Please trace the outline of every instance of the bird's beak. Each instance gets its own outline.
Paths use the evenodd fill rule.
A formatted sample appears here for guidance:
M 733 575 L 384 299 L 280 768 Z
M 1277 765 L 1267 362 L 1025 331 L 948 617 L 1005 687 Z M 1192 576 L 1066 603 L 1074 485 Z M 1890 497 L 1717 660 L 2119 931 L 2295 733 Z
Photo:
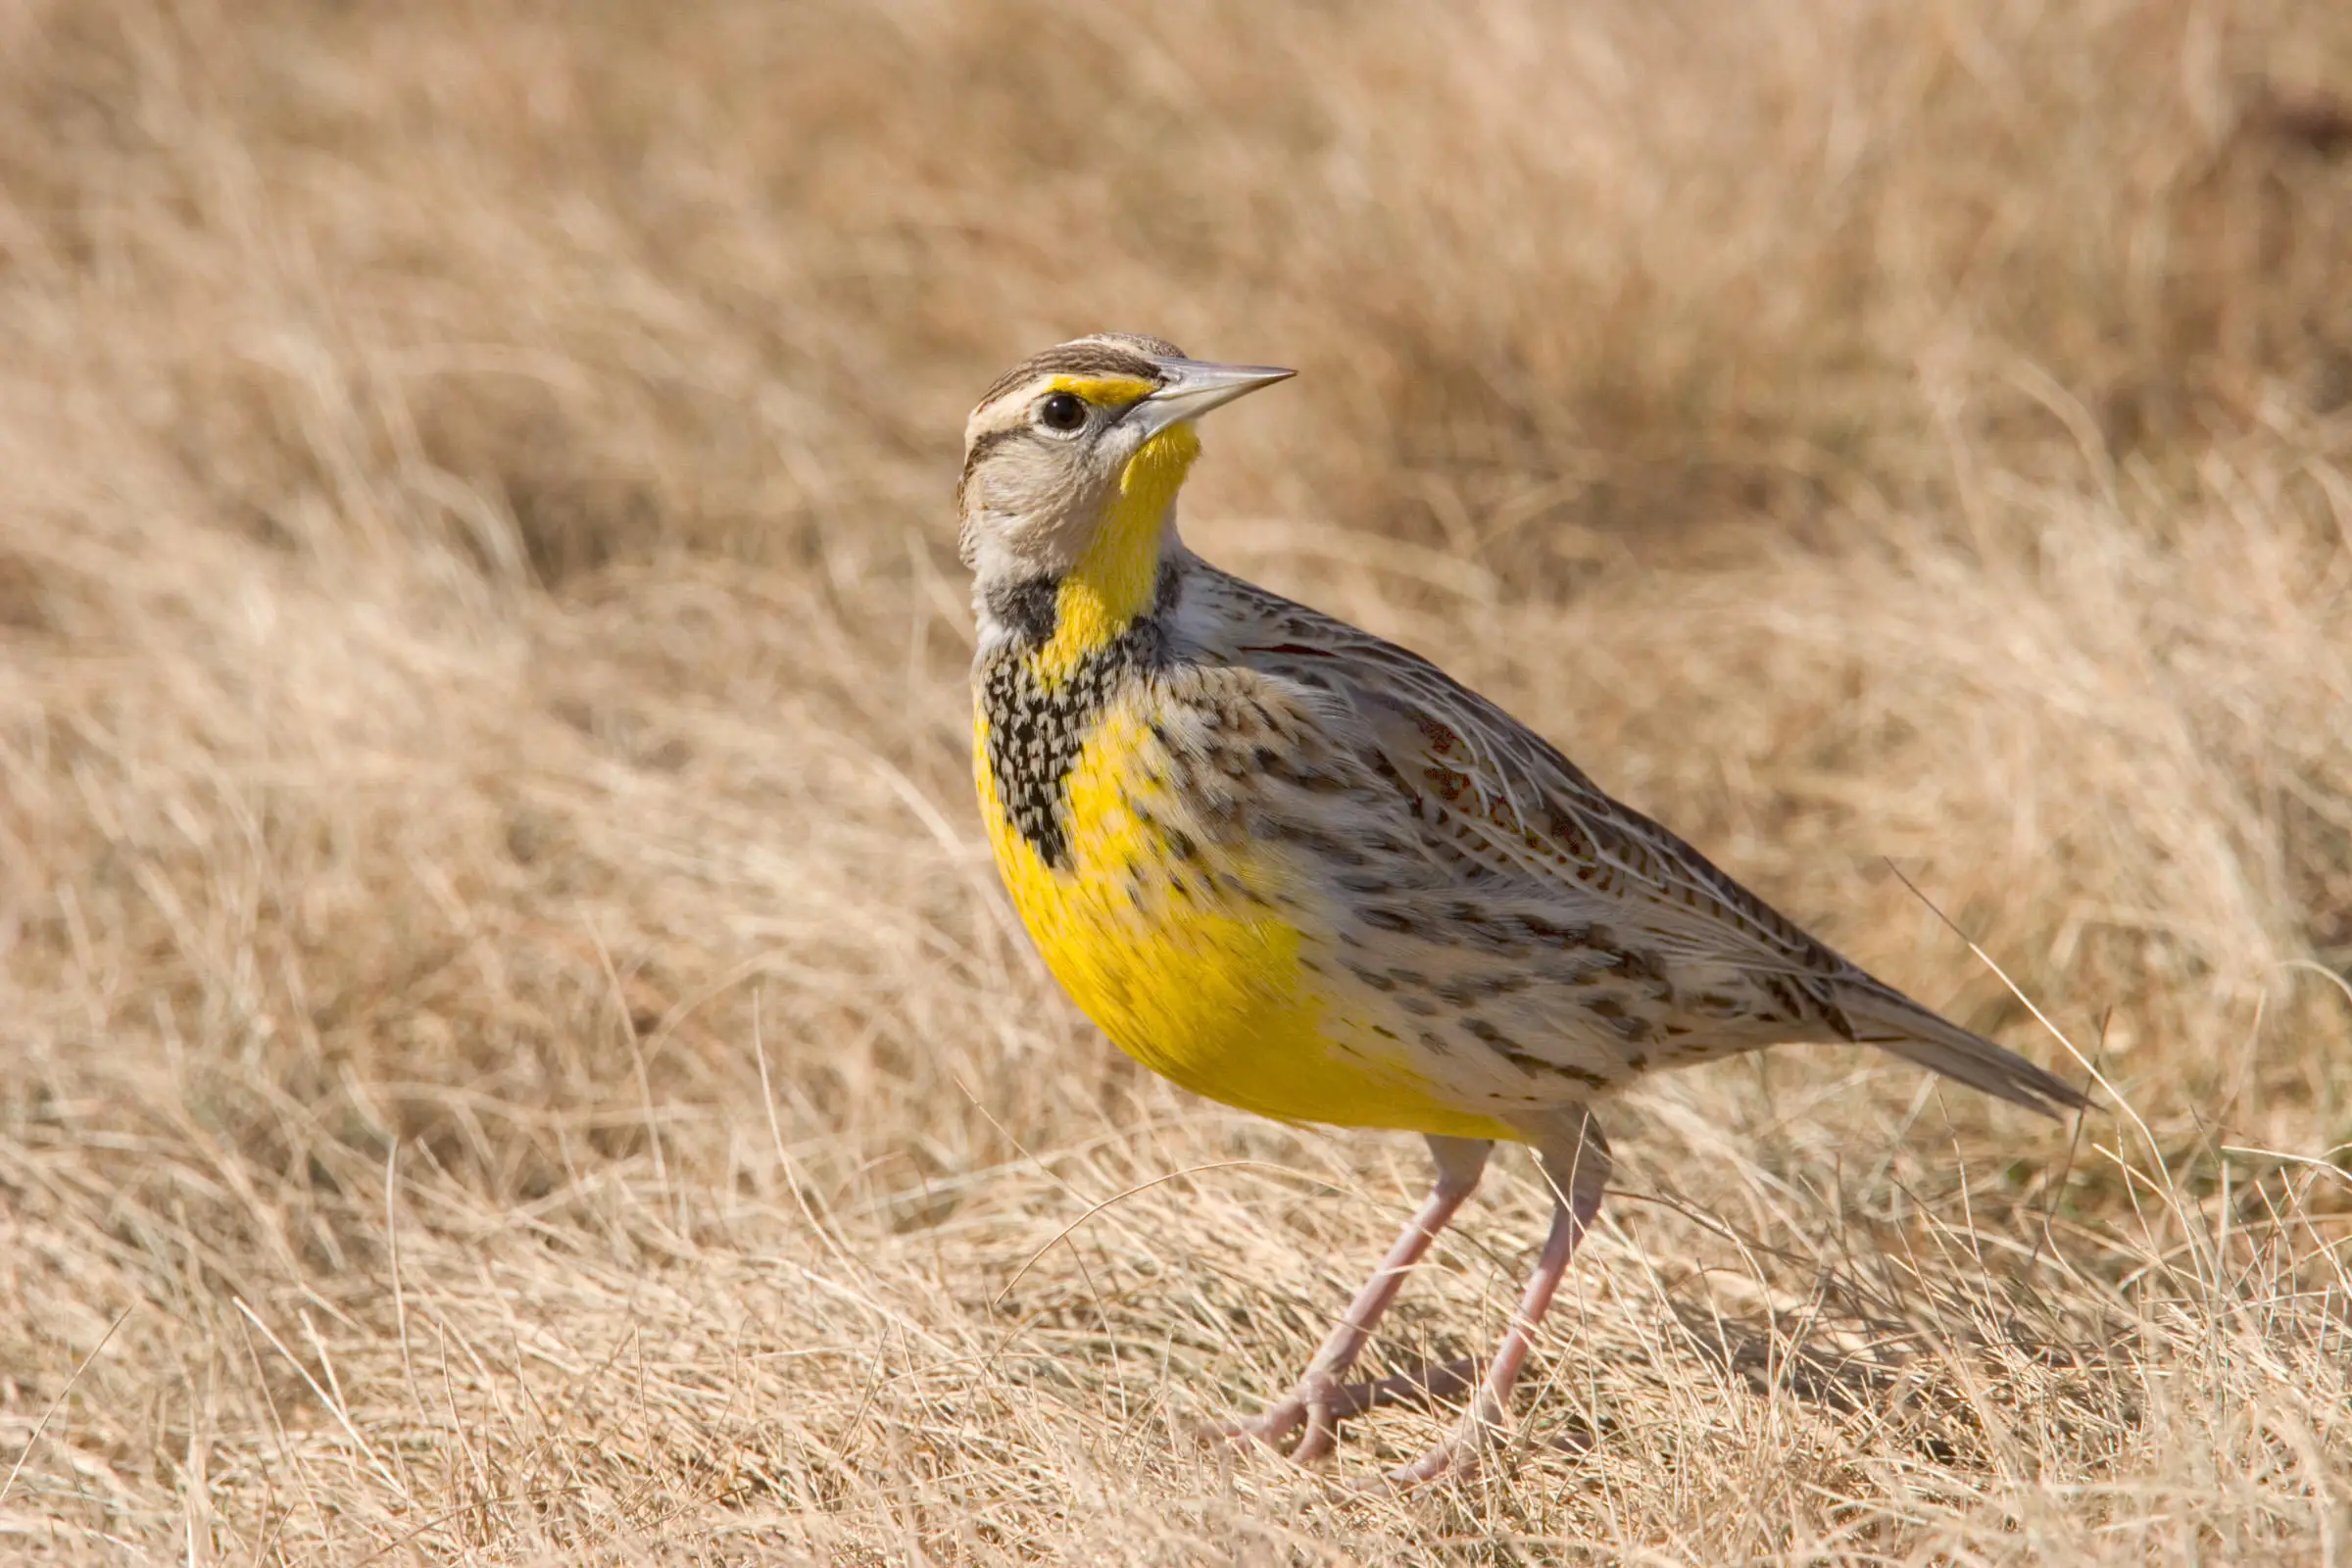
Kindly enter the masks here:
M 1176 423 L 1191 420 L 1257 389 L 1294 376 L 1297 371 L 1281 368 L 1220 364 L 1169 358 L 1156 362 L 1161 372 L 1172 379 L 1133 407 L 1127 417 L 1141 425 L 1147 437 Z

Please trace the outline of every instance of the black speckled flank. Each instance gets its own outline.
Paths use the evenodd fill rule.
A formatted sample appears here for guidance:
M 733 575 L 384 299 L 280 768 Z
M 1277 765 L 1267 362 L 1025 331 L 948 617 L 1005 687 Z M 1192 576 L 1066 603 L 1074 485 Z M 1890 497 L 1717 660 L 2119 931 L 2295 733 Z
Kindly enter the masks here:
M 1051 869 L 1070 870 L 1068 780 L 1080 754 L 1112 697 L 1123 685 L 1163 665 L 1166 645 L 1160 622 L 1151 614 L 1139 618 L 1118 636 L 1091 654 L 1059 684 L 1049 687 L 1035 672 L 1032 655 L 1053 636 L 1057 616 L 1056 583 L 1042 579 L 992 596 L 991 609 L 1014 636 L 975 673 L 978 699 L 987 723 L 986 756 L 1003 811 Z M 1174 597 L 1170 572 L 1162 569 L 1159 609 L 1164 610 Z

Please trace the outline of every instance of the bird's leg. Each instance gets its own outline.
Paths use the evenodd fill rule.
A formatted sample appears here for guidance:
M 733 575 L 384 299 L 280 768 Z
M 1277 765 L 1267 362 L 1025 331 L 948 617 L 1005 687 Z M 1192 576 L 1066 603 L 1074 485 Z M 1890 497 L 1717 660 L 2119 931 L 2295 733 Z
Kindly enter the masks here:
M 1596 1123 L 1580 1106 L 1555 1137 L 1548 1137 L 1537 1147 L 1540 1160 L 1556 1201 L 1547 1237 L 1514 1316 L 1472 1401 L 1450 1435 L 1412 1463 L 1390 1471 L 1385 1480 L 1396 1486 L 1417 1486 L 1450 1469 L 1467 1474 L 1501 1433 L 1513 1388 L 1532 1348 L 1533 1334 L 1550 1305 L 1579 1242 L 1596 1218 L 1610 1165 L 1609 1152 Z
M 1315 1354 L 1294 1391 L 1256 1418 L 1221 1430 L 1223 1436 L 1251 1439 L 1275 1446 L 1299 1427 L 1306 1429 L 1292 1451 L 1292 1458 L 1305 1463 L 1327 1455 L 1335 1444 L 1338 1418 L 1383 1400 L 1384 1391 L 1373 1385 L 1361 1399 L 1348 1397 L 1339 1381 L 1353 1363 L 1409 1272 L 1477 1186 L 1493 1146 L 1487 1141 L 1433 1136 L 1428 1139 L 1438 1174 L 1429 1196 Z

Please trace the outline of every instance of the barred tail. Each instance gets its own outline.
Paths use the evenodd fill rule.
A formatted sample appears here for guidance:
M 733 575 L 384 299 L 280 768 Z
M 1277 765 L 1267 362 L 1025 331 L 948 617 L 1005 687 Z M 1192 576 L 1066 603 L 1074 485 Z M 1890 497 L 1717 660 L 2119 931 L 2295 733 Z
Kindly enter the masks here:
M 1877 1046 L 1917 1064 L 1996 1097 L 2055 1118 L 2068 1109 L 2087 1108 L 2092 1102 L 2082 1091 L 2012 1052 L 1952 1023 L 1890 989 L 1874 984 L 1843 991 L 1838 998 L 1839 1007 L 1855 1027 L 1855 1040 Z

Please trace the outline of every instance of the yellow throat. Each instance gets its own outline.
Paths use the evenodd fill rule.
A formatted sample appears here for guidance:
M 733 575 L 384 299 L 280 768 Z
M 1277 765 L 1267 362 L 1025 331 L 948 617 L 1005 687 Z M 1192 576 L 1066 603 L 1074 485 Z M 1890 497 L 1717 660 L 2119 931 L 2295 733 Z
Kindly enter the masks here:
M 1118 490 L 1075 565 L 1061 580 L 1057 594 L 1057 614 L 1053 638 L 1032 655 L 1037 673 L 1048 685 L 1059 685 L 1087 658 L 1125 631 L 1153 602 L 1166 517 L 1200 448 L 1198 432 L 1190 421 L 1175 424 L 1151 439 L 1130 458 L 1121 473 Z

